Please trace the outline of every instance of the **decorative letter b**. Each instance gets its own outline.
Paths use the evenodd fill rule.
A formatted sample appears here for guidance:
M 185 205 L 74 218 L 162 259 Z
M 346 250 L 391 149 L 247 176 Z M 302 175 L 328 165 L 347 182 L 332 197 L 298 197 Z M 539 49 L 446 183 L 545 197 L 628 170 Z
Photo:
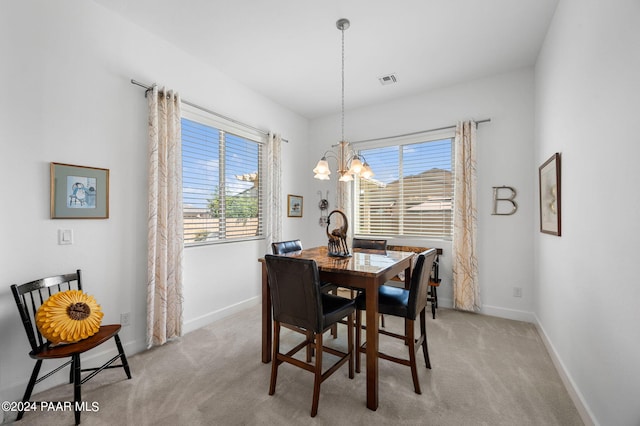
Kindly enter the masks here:
M 514 200 L 517 194 L 515 188 L 508 186 L 503 186 L 499 187 L 493 187 L 493 208 L 492 215 L 512 215 L 517 211 L 518 207 L 517 203 Z M 511 203 L 511 210 L 508 212 L 498 212 L 498 201 L 502 201 Z M 499 191 L 502 189 L 511 191 L 511 195 L 508 197 L 500 197 Z

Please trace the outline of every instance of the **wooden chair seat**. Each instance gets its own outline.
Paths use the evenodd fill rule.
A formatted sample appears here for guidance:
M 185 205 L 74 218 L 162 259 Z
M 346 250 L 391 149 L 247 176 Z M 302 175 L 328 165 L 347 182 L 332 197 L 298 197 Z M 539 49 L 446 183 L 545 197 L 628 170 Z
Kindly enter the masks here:
M 32 351 L 28 354 L 34 359 L 45 359 L 66 358 L 76 354 L 80 354 L 96 347 L 118 334 L 121 328 L 121 324 L 114 324 L 110 325 L 102 325 L 97 333 L 76 343 L 70 344 L 63 344 L 53 345 L 45 344 L 36 351 Z

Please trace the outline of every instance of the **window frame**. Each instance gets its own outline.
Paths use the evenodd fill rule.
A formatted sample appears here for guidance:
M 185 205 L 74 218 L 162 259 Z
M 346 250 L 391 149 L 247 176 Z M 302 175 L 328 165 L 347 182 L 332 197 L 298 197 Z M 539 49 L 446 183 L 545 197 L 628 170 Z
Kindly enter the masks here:
M 448 128 L 430 132 L 378 139 L 379 140 L 368 141 L 357 148 L 358 155 L 369 149 L 383 148 L 433 142 L 447 139 L 451 139 L 451 158 L 452 180 L 452 189 L 455 185 L 455 128 Z M 360 183 L 359 179 L 352 187 L 352 200 L 353 207 L 351 220 L 354 225 L 354 236 L 365 238 L 381 238 L 405 240 L 414 239 L 424 239 L 434 241 L 444 241 L 451 242 L 453 239 L 453 224 L 454 206 L 453 191 L 451 201 L 452 222 L 451 233 L 447 235 L 434 236 L 393 233 L 359 233 L 360 223 L 359 210 L 360 206 L 358 194 Z M 400 163 L 398 168 L 401 169 L 404 164 Z M 372 171 L 376 173 L 375 166 Z M 401 194 L 404 195 L 404 188 Z
M 187 242 L 185 237 L 184 249 L 189 248 L 241 242 L 265 239 L 265 225 L 266 221 L 264 207 L 265 151 L 268 135 L 240 124 L 215 115 L 204 110 L 188 105 L 182 104 L 181 119 L 186 119 L 207 126 L 212 127 L 220 131 L 222 135 L 218 141 L 220 177 L 219 183 L 221 198 L 226 198 L 226 191 L 222 190 L 226 185 L 226 160 L 224 156 L 226 149 L 226 144 L 220 145 L 221 141 L 227 141 L 223 134 L 230 134 L 258 144 L 258 214 L 258 235 L 233 238 L 220 238 L 199 242 Z M 224 208 L 221 220 L 221 227 L 226 229 L 225 223 L 229 218 L 224 215 Z M 184 176 L 182 192 L 184 202 Z M 183 216 L 186 209 L 183 204 Z M 182 169 L 184 174 L 184 159 Z M 211 188 L 212 193 L 215 188 Z

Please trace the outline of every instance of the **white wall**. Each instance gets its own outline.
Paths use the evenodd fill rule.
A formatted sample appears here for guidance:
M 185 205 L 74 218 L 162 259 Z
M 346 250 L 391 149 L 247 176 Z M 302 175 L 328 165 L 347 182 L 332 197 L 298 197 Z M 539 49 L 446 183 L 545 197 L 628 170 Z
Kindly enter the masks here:
M 525 171 L 532 169 L 533 138 L 533 70 L 526 69 L 424 93 L 383 104 L 345 112 L 345 138 L 352 141 L 395 135 L 452 125 L 461 120 L 490 118 L 492 122 L 479 125 L 477 136 L 478 142 L 478 249 L 481 295 L 484 313 L 510 318 L 532 321 L 533 301 L 532 283 L 533 271 L 533 251 L 532 232 L 534 183 Z M 311 155 L 307 165 L 309 172 L 326 149 L 340 140 L 340 117 L 336 115 L 314 120 L 310 124 Z M 401 240 L 410 244 L 424 244 L 443 248 L 442 267 L 443 282 L 439 290 L 439 298 L 444 307 L 452 305 L 451 269 L 451 242 L 410 240 Z M 518 212 L 511 216 L 492 216 L 492 186 L 511 185 L 517 190 Z M 327 244 L 323 229 L 316 225 L 305 234 L 307 245 Z M 335 207 L 335 178 L 331 181 L 314 181 L 313 194 L 319 189 L 330 192 L 331 209 Z M 523 298 L 513 298 L 513 287 L 522 287 Z M 320 211 L 316 209 L 312 213 L 316 221 Z M 330 161 L 331 168 L 335 163 Z
M 556 151 L 562 153 L 562 237 L 535 233 L 536 290 L 535 309 L 537 320 L 554 357 L 574 387 L 594 422 L 604 426 L 640 424 L 640 362 L 640 310 L 636 307 L 640 296 L 637 264 L 640 257 L 640 193 L 637 189 L 640 143 L 637 130 L 640 77 L 640 4 L 637 0 L 561 0 L 536 67 L 535 140 L 535 164 L 541 164 Z
M 0 400 L 20 399 L 34 362 L 28 358 L 28 344 L 8 285 L 21 283 L 45 276 L 83 269 L 86 290 L 95 296 L 105 312 L 104 323 L 119 322 L 121 312 L 131 312 L 132 324 L 120 332 L 128 353 L 132 354 L 144 347 L 146 306 L 146 102 L 143 89 L 130 83 L 131 77 L 146 83 L 156 82 L 178 90 L 183 98 L 258 127 L 280 132 L 292 142 L 282 148 L 286 163 L 304 154 L 308 121 L 240 85 L 230 78 L 92 2 L 75 0 L 27 1 L 12 0 L 0 2 L 0 80 L 4 84 L 0 101 L 0 178 L 2 242 L 0 252 Z M 265 253 L 264 240 L 234 245 L 226 244 L 202 248 L 190 248 L 185 251 L 185 327 L 187 331 L 233 310 L 235 305 L 258 302 L 260 270 L 257 258 Z M 110 215 L 109 220 L 50 220 L 49 215 L 49 162 L 59 162 L 107 168 L 111 172 Z M 68 246 L 57 246 L 57 231 L 60 227 L 74 230 L 75 244 Z M 292 182 L 296 169 L 284 167 L 284 182 Z

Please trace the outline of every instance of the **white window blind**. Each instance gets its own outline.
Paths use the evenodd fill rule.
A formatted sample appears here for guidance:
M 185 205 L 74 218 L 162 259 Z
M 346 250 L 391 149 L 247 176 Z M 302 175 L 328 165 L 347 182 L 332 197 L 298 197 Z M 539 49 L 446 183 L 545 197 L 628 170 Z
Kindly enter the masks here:
M 254 135 L 249 131 L 243 131 L 214 118 L 192 113 L 183 114 L 182 128 L 184 240 L 186 246 L 252 239 L 263 237 L 262 145 L 265 136 Z
M 359 235 L 384 236 L 411 236 L 450 240 L 452 236 L 453 215 L 452 217 L 454 176 L 452 150 L 453 146 L 453 137 L 424 142 L 398 143 L 394 145 L 361 150 L 360 151 L 375 173 L 374 178 L 369 180 L 360 179 L 355 186 L 355 232 Z

